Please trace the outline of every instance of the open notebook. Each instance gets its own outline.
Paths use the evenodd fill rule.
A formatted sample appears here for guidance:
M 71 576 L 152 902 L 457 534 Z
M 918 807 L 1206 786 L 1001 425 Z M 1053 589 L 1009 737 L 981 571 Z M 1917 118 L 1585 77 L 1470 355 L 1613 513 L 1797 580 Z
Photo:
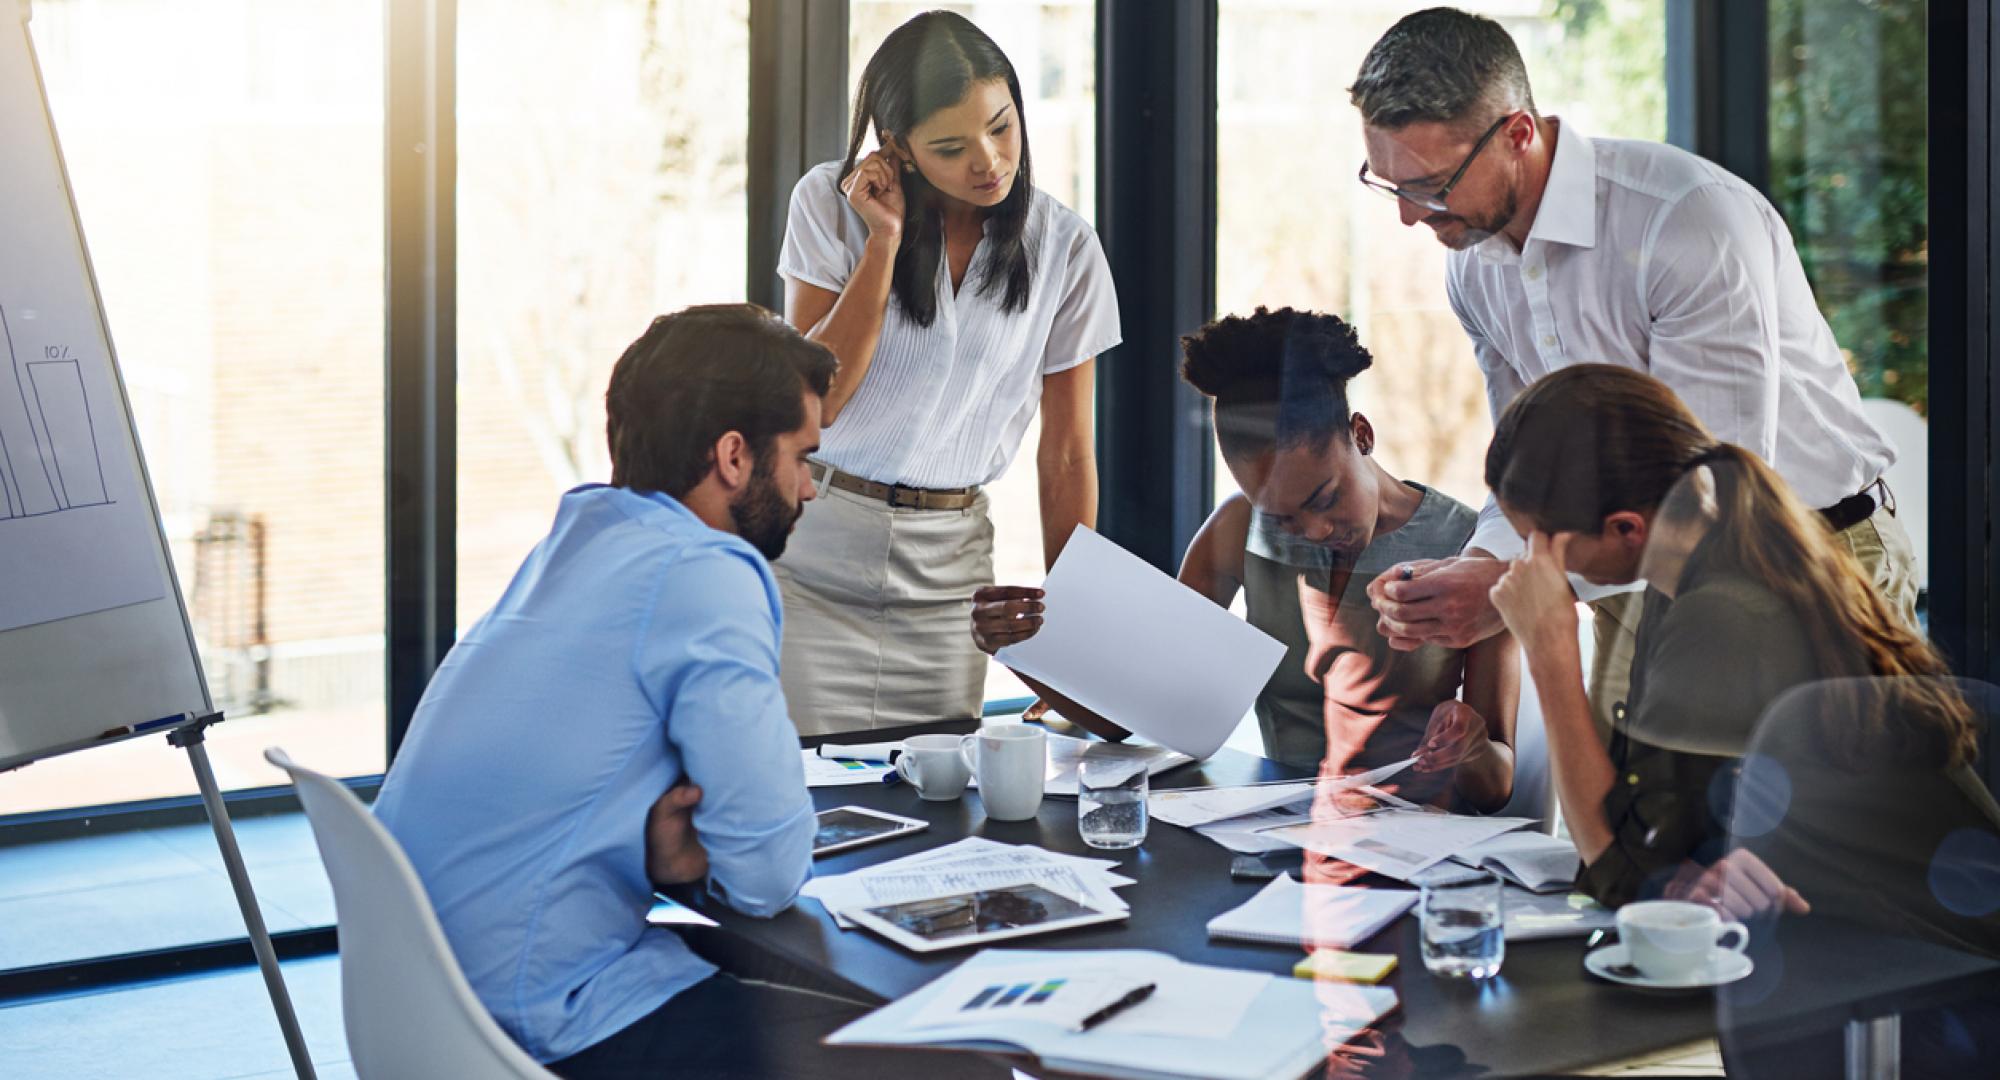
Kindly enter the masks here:
M 1047 1069 L 1096 1076 L 1156 1080 L 1207 1078 L 1214 1080 L 1297 1080 L 1324 1061 L 1328 1046 L 1344 1043 L 1394 1008 L 1398 999 L 1392 989 L 1341 985 L 1330 994 L 1322 984 L 1279 976 L 1186 964 L 1166 954 L 1132 950 L 1031 951 L 990 949 L 911 994 L 836 1031 L 825 1039 L 828 1044 L 943 1048 L 1029 1054 Z M 1078 1030 L 1080 1021 L 1140 985 L 1153 985 L 1150 996 L 1090 1030 Z

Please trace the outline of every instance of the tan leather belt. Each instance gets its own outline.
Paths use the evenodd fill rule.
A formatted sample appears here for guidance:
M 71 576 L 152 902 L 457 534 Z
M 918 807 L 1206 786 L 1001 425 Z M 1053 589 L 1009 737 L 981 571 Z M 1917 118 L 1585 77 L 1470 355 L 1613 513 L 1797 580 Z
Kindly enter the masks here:
M 811 474 L 815 482 L 885 503 L 892 508 L 927 510 L 962 510 L 974 504 L 980 489 L 976 486 L 941 490 L 916 488 L 874 482 L 832 468 L 820 462 L 808 462 Z

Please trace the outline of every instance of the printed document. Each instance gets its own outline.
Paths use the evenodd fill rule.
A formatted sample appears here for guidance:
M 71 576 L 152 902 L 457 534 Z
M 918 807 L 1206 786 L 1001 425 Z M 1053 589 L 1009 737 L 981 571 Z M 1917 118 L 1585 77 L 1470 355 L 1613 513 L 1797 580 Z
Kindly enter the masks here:
M 1268 833 L 1303 848 L 1405 881 L 1437 864 L 1494 837 L 1535 824 L 1531 819 L 1455 815 L 1416 810 L 1384 810 L 1364 815 L 1323 820 L 1272 829 Z
M 996 659 L 1145 738 L 1201 761 L 1215 754 L 1248 711 L 1285 653 L 1284 645 L 1086 527 L 1078 526 L 1044 583 L 1045 624 L 1034 637 L 1001 650 Z

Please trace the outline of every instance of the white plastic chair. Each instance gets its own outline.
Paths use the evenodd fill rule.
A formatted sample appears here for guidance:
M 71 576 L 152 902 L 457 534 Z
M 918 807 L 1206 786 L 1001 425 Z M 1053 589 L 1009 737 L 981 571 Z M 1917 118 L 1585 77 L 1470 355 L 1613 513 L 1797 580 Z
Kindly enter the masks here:
M 324 775 L 297 765 L 275 746 L 264 753 L 268 762 L 290 774 L 314 833 L 334 894 L 338 921 L 345 1028 L 354 1069 L 365 1080 L 427 1080 L 438 1077 L 483 1077 L 553 1080 L 553 1076 L 518 1047 L 493 1020 L 462 975 L 420 880 L 396 840 L 346 787 Z

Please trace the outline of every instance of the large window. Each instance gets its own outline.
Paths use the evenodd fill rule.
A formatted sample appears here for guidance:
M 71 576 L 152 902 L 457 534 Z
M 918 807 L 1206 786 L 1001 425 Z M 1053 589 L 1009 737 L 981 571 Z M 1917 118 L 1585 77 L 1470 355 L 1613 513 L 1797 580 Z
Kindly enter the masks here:
M 748 0 L 493 0 L 458 8 L 458 621 L 462 630 L 493 604 L 529 549 L 546 534 L 561 492 L 578 483 L 609 480 L 602 400 L 612 364 L 654 316 L 698 302 L 741 301 L 745 282 Z
M 1363 156 L 1361 122 L 1346 93 L 1368 49 L 1398 18 L 1429 5 L 1412 0 L 1353 0 L 1335 5 L 1292 0 L 1221 0 L 1218 33 L 1217 309 L 1221 313 L 1246 313 L 1259 305 L 1313 308 L 1338 314 L 1354 323 L 1377 363 L 1354 387 L 1354 403 L 1375 421 L 1385 465 L 1400 476 L 1431 484 L 1474 506 L 1484 501 L 1480 462 L 1492 429 L 1488 406 L 1469 342 L 1444 298 L 1444 249 L 1423 229 L 1402 229 L 1395 207 L 1366 192 L 1353 178 Z M 1594 135 L 1661 139 L 1665 131 L 1664 0 L 1479 0 L 1461 6 L 1501 20 L 1524 51 L 1539 107 Z M 1236 486 L 1219 458 L 1216 465 L 1216 499 L 1233 494 Z
M 1900 519 L 1912 535 L 1921 568 L 1928 562 L 1928 272 L 1926 4 L 1921 0 L 1770 0 L 1770 171 L 1773 200 L 1789 223 L 1816 297 L 1857 378 L 1870 416 L 1897 445 L 1900 459 L 1889 475 Z
M 367 0 L 228 0 L 196 6 L 152 0 L 36 0 L 30 25 L 119 359 L 213 694 L 230 719 L 209 735 L 210 754 L 225 789 L 282 783 L 259 755 L 274 742 L 329 773 L 367 774 L 384 768 L 382 244 L 383 7 Z M 0 781 L 0 814 L 193 793 L 187 757 L 156 737 L 41 762 Z
M 1014 64 L 1024 93 L 1025 130 L 1029 133 L 1036 186 L 1091 221 L 1095 211 L 1095 78 L 1096 6 L 1093 0 L 996 0 L 951 4 L 902 0 L 853 0 L 850 11 L 849 110 L 852 106 L 852 90 L 873 52 L 890 31 L 917 13 L 938 8 L 959 11 L 992 37 Z M 988 489 L 995 534 L 995 580 L 1007 584 L 1038 584 L 1045 574 L 1034 454 L 1040 432 L 1038 419 L 1029 426 L 1019 455 L 1007 474 Z M 989 700 L 1028 695 L 1024 686 L 1003 666 L 989 663 L 986 695 Z

